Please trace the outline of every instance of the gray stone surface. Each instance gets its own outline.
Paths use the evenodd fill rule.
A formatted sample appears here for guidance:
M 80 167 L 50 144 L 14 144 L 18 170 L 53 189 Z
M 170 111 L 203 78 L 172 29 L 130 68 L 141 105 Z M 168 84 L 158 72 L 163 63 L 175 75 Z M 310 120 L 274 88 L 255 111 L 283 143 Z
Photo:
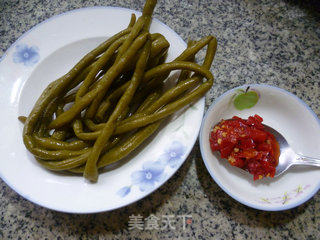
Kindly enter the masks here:
M 74 215 L 57 212 L 45 209 L 27 201 L 18 195 L 0 179 L 0 239 L 170 239 L 316 239 L 320 238 L 320 197 L 319 193 L 306 203 L 295 209 L 283 212 L 265 212 L 252 209 L 242 205 L 228 196 L 213 182 L 202 161 L 198 142 L 187 160 L 178 172 L 162 187 L 146 198 L 127 207 L 110 212 L 90 215 Z M 207 106 L 226 90 L 245 83 L 266 83 L 276 85 L 294 93 L 308 104 L 320 116 L 320 10 L 318 1 L 250 0 L 236 1 L 214 0 L 185 0 L 179 1 L 159 0 L 154 16 L 176 31 L 184 39 L 198 39 L 205 35 L 212 34 L 217 37 L 219 44 L 218 49 L 212 70 L 216 78 L 214 86 L 206 98 Z M 47 1 L 33 0 L 28 1 L 8 0 L 0 0 L 0 57 L 9 46 L 26 31 L 45 19 L 69 10 L 91 6 L 119 6 L 141 11 L 143 0 L 112 0 L 108 1 L 90 0 Z M 191 214 L 193 222 L 184 230 L 178 224 L 176 230 L 128 230 L 128 217 L 132 214 L 148 217 L 151 213 L 159 217 L 172 214 Z

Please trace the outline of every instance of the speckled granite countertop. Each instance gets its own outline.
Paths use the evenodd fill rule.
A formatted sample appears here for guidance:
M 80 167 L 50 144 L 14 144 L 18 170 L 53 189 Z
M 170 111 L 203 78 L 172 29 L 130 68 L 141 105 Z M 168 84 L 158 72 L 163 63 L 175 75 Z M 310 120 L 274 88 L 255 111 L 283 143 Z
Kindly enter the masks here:
M 110 212 L 90 215 L 73 215 L 51 211 L 30 203 L 18 195 L 0 180 L 0 239 L 159 239 L 300 239 L 320 239 L 320 193 L 316 194 L 310 201 L 295 209 L 278 213 L 258 211 L 242 205 L 229 197 L 213 182 L 202 161 L 198 144 L 196 144 L 188 159 L 177 173 L 163 186 L 148 197 L 127 207 Z M 189 37 L 195 40 L 210 33 L 218 37 L 219 46 L 212 70 L 216 78 L 215 84 L 206 99 L 207 105 L 226 90 L 245 83 L 269 83 L 291 91 L 306 102 L 320 116 L 320 13 L 319 2 L 302 1 L 268 0 L 257 1 L 253 0 L 234 1 L 214 0 L 184 0 L 180 1 L 166 0 L 159 0 L 154 16 L 175 30 L 185 41 Z M 111 0 L 107 1 L 91 0 L 72 0 L 64 1 L 32 0 L 28 1 L 10 0 L 0 0 L 0 56 L 23 33 L 45 19 L 69 10 L 83 7 L 100 5 L 117 6 L 140 10 L 143 4 L 143 0 Z M 140 214 L 146 217 L 152 214 L 159 216 L 166 215 L 191 214 L 193 221 L 185 230 L 128 230 L 128 217 L 132 214 Z

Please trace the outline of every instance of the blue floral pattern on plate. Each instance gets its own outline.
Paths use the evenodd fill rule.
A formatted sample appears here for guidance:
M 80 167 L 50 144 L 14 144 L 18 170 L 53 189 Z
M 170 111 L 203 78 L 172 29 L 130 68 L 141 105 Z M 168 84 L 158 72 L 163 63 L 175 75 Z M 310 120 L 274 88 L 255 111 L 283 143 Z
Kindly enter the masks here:
M 123 198 L 128 195 L 131 191 L 132 186 L 138 186 L 141 192 L 150 191 L 154 188 L 157 183 L 161 183 L 165 178 L 166 174 L 165 173 L 165 167 L 169 166 L 172 168 L 176 168 L 182 159 L 185 152 L 186 147 L 182 143 L 178 141 L 173 141 L 164 151 L 159 157 L 157 161 L 148 161 L 144 163 L 141 170 L 134 171 L 131 175 L 131 179 L 132 185 L 128 186 L 124 186 L 117 191 L 117 195 Z
M 148 161 L 143 164 L 142 170 L 133 172 L 131 175 L 131 179 L 133 184 L 138 185 L 140 190 L 144 192 L 144 191 L 148 191 L 152 190 L 156 182 L 161 182 L 164 176 L 164 167 L 161 162 L 158 161 L 154 162 Z
M 160 157 L 162 163 L 166 165 L 168 165 L 172 168 L 176 168 L 182 159 L 183 156 L 185 152 L 185 147 L 181 142 L 177 141 L 173 141 L 171 145 L 167 148 L 165 150 L 164 155 L 163 153 Z
M 124 197 L 128 194 L 129 194 L 131 190 L 131 186 L 127 186 L 120 188 L 117 192 L 117 193 L 120 197 Z
M 20 44 L 18 45 L 17 45 L 14 53 L 13 54 L 13 62 L 17 63 L 21 63 L 25 65 L 26 66 L 32 66 L 37 63 L 40 59 L 40 56 L 38 52 L 39 51 L 37 47 L 35 46 L 29 46 L 25 44 Z

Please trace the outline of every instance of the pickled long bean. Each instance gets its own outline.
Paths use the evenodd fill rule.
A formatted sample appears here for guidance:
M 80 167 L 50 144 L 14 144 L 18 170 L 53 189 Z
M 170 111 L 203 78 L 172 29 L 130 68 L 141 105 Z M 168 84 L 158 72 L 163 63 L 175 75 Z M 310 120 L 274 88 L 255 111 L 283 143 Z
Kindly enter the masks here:
M 137 19 L 133 13 L 127 28 L 111 37 L 87 54 L 68 72 L 58 79 L 50 83 L 42 93 L 27 117 L 20 116 L 19 120 L 24 124 L 23 133 L 23 140 L 26 147 L 35 157 L 38 163 L 45 168 L 55 171 L 64 171 L 76 173 L 82 173 L 84 177 L 92 182 L 97 182 L 99 169 L 115 163 L 127 156 L 139 146 L 157 130 L 168 116 L 203 97 L 212 86 L 214 78 L 210 70 L 217 46 L 217 40 L 212 36 L 208 36 L 196 41 L 189 41 L 188 47 L 171 62 L 165 62 L 170 45 L 165 36 L 159 33 L 149 33 L 152 16 L 157 0 L 146 0 L 142 15 Z M 179 78 L 171 88 L 164 90 L 164 85 L 169 74 L 177 70 L 181 71 Z M 195 55 L 207 45 L 206 54 L 202 65 L 195 62 Z

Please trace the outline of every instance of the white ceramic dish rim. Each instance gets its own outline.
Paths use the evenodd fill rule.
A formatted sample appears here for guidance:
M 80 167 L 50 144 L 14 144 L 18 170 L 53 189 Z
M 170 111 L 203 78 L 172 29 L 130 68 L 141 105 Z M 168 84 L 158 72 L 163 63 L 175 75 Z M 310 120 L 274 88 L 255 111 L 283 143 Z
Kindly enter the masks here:
M 226 188 L 224 186 L 219 179 L 217 179 L 209 167 L 207 162 L 203 153 L 204 152 L 202 140 L 203 128 L 204 124 L 206 121 L 209 114 L 213 109 L 217 103 L 227 95 L 232 92 L 233 92 L 237 89 L 245 89 L 249 86 L 253 88 L 255 87 L 262 86 L 268 88 L 272 88 L 282 92 L 283 93 L 293 97 L 308 110 L 317 121 L 320 127 L 320 121 L 316 114 L 312 110 L 308 105 L 294 94 L 283 89 L 278 87 L 266 84 L 247 84 L 240 86 L 236 87 L 227 91 L 217 98 L 210 106 L 206 112 L 202 121 L 201 127 L 200 129 L 199 140 L 201 155 L 207 169 L 214 180 L 223 190 L 226 193 L 237 201 L 245 205 L 259 210 L 268 211 L 282 211 L 297 207 L 310 199 L 319 191 L 320 187 L 320 181 L 318 184 L 318 188 L 316 188 L 311 192 L 303 198 L 297 202 L 290 204 L 285 205 L 282 207 L 266 208 L 260 205 L 256 204 L 249 203 L 239 198 L 233 194 Z
M 148 196 L 158 189 L 168 181 L 180 168 L 188 157 L 193 148 L 194 145 L 197 140 L 200 130 L 200 124 L 198 134 L 195 134 L 192 147 L 186 150 L 185 156 L 182 160 L 177 166 L 169 177 L 169 178 L 159 184 L 146 194 L 125 205 L 119 206 L 105 210 L 99 210 L 83 212 L 74 211 L 70 211 L 63 209 L 58 209 L 46 206 L 46 205 L 36 201 L 21 193 L 11 185 L 0 172 L 0 178 L 12 189 L 21 196 L 31 202 L 37 205 L 51 210 L 68 213 L 75 214 L 89 214 L 102 212 L 111 211 L 130 205 Z M 54 20 L 64 15 L 76 12 L 84 11 L 92 9 L 106 9 L 111 8 L 116 10 L 127 11 L 134 13 L 139 16 L 141 15 L 141 12 L 131 9 L 122 7 L 108 6 L 94 6 L 92 7 L 87 7 L 75 9 L 58 14 L 51 17 L 39 23 L 30 29 L 25 32 L 12 44 L 10 46 L 4 53 L 0 59 L 0 64 L 4 58 L 5 59 L 10 51 L 25 37 L 34 30 L 43 24 Z M 153 17 L 152 20 L 156 22 L 161 25 L 169 31 L 177 35 L 186 48 L 187 45 L 179 35 L 175 31 L 159 20 Z M 203 105 L 202 112 L 202 118 L 204 114 L 204 103 L 205 99 L 203 98 L 197 102 L 201 102 L 201 105 Z
M 59 17 L 75 12 L 88 10 L 91 9 L 96 9 L 111 8 L 123 11 L 129 11 L 136 14 L 141 15 L 141 12 L 131 9 L 122 7 L 108 6 L 94 6 L 90 7 L 87 7 L 70 10 L 53 16 L 47 19 L 46 19 L 39 23 L 34 26 L 25 32 L 12 44 L 9 47 L 4 53 L 0 59 L 0 62 L 6 57 L 8 52 L 13 48 L 15 47 L 17 43 L 31 32 L 37 28 L 41 25 L 51 21 L 54 20 Z M 164 27 L 170 31 L 175 33 L 172 29 L 165 24 L 159 20 L 153 17 L 151 21 L 155 21 L 160 24 Z M 181 38 L 181 41 L 185 43 Z

